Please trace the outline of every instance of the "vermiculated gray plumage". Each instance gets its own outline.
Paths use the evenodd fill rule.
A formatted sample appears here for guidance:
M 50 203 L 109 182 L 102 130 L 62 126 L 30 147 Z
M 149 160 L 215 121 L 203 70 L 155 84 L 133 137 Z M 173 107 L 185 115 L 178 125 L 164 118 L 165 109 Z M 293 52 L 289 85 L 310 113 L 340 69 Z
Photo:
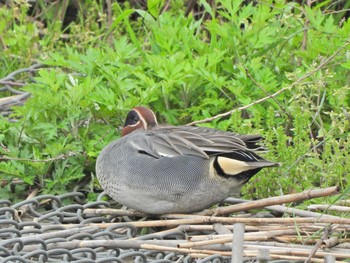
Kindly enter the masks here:
M 265 167 L 277 166 L 278 163 L 266 161 L 255 153 L 263 149 L 257 144 L 262 138 L 258 135 L 239 135 L 207 128 L 188 126 L 164 126 L 145 131 L 137 130 L 109 144 L 101 153 L 97 160 L 96 171 L 101 185 L 108 195 L 118 202 L 129 207 L 139 211 L 152 214 L 173 213 L 188 213 L 204 209 L 230 196 L 238 195 L 242 185 L 248 181 L 252 176 Z

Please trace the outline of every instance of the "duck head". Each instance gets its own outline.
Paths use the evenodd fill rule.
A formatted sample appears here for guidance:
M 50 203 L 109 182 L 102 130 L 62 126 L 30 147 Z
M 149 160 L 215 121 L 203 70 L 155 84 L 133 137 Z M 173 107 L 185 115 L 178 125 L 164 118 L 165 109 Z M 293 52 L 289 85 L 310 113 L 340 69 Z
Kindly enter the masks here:
M 149 108 L 139 106 L 134 108 L 128 113 L 124 126 L 122 130 L 122 136 L 124 136 L 138 129 L 148 130 L 158 125 L 156 117 L 152 110 L 148 109 Z

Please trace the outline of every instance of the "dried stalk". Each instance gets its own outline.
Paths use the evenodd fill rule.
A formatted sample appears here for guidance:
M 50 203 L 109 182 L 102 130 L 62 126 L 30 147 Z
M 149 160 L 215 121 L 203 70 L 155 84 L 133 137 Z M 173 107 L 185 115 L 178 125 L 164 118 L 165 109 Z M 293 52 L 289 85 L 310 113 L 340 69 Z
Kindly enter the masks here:
M 337 205 L 330 205 L 320 204 L 317 204 L 313 205 L 309 205 L 308 208 L 309 210 L 316 211 L 326 211 L 326 210 L 330 211 L 334 211 L 344 213 L 350 212 L 350 207 L 341 206 Z
M 350 200 L 340 200 L 336 202 L 337 205 L 346 206 L 350 206 Z M 350 118 L 349 121 L 350 123 Z
M 26 85 L 26 84 L 19 82 L 10 81 L 0 80 L 0 85 L 3 85 L 16 86 L 22 87 Z
M 289 230 L 284 230 L 266 231 L 255 233 L 257 232 L 251 233 L 245 233 L 244 236 L 244 240 L 247 241 L 266 241 L 276 236 L 290 234 L 295 234 L 298 232 L 294 229 L 287 229 Z M 225 237 L 219 238 L 215 238 L 215 236 L 211 236 L 212 240 L 206 240 L 202 241 L 190 242 L 178 244 L 179 249 L 180 248 L 190 248 L 207 245 L 218 244 L 232 242 L 232 234 Z
M 19 185 L 24 183 L 24 181 L 17 178 L 13 178 L 11 181 L 4 179 L 1 180 L 0 185 L 1 187 L 2 185 L 2 187 L 7 185 L 8 184 L 15 185 Z
M 339 192 L 339 187 L 335 186 L 336 187 L 331 187 L 323 189 L 311 190 L 307 190 L 303 192 L 299 193 L 267 198 L 235 205 L 225 207 L 221 207 L 212 209 L 198 213 L 198 214 L 203 215 L 221 215 L 228 214 L 240 211 L 259 208 L 263 208 L 267 206 L 279 204 L 286 203 L 296 202 L 310 199 L 338 194 Z
M 3 160 L 23 161 L 34 162 L 32 163 L 41 162 L 49 162 L 54 161 L 63 160 L 69 157 L 74 155 L 73 153 L 70 153 L 66 154 L 61 154 L 57 156 L 52 158 L 43 159 L 37 160 L 39 159 L 20 158 L 14 157 L 3 156 L 5 155 L 0 156 L 0 161 Z
M 182 241 L 176 240 L 74 240 L 70 241 L 60 242 L 55 243 L 51 243 L 47 245 L 47 250 L 56 249 L 70 249 L 68 250 L 79 248 L 96 248 L 101 247 L 113 249 L 117 248 L 122 249 L 141 249 L 143 245 L 156 245 L 164 247 L 171 247 L 176 248 L 176 245 Z M 39 248 L 41 245 L 28 245 L 23 248 L 23 252 L 27 251 L 31 251 Z M 1 246 L 1 241 L 0 244 Z
M 24 216 L 27 212 L 29 209 L 29 204 L 25 204 L 27 205 L 24 205 L 18 208 L 18 215 L 20 218 Z M 33 198 L 38 194 L 39 190 L 37 187 L 36 189 L 35 189 L 27 196 L 26 200 L 29 200 Z
M 233 231 L 231 231 L 224 225 L 220 223 L 215 223 L 214 225 L 213 223 L 213 227 L 215 231 L 215 232 L 221 235 L 230 234 L 231 236 L 232 232 Z
M 231 256 L 231 252 L 219 251 L 200 249 L 202 250 L 193 249 L 189 249 L 169 247 L 154 245 L 145 244 L 140 246 L 141 248 L 149 250 L 166 251 L 179 253 L 192 254 L 192 253 L 199 254 L 204 254 L 206 258 L 206 256 L 210 255 L 217 254 L 224 256 Z M 270 253 L 270 257 L 273 259 L 281 259 L 298 260 L 302 259 L 306 261 L 309 250 L 284 249 L 275 249 L 271 248 Z M 315 262 L 323 262 L 323 257 L 329 255 L 333 255 L 339 258 L 345 259 L 350 257 L 350 253 L 341 253 L 336 254 L 329 252 L 318 252 L 314 255 L 319 258 L 313 258 L 312 261 Z M 248 250 L 246 246 L 244 246 L 245 250 L 244 252 L 245 256 L 252 257 L 256 257 L 259 253 L 257 249 L 253 250 Z
M 337 218 L 339 217 L 335 216 L 324 214 L 308 211 L 295 208 L 291 207 L 287 207 L 282 205 L 272 205 L 270 206 L 266 206 L 265 209 L 266 209 L 284 214 L 290 214 L 295 216 L 306 217 L 322 217 L 320 216 L 332 218 Z M 233 204 L 241 203 L 245 203 L 250 201 L 237 198 L 233 198 L 231 197 L 226 199 L 224 202 L 227 203 L 235 203 Z
M 29 96 L 30 98 L 30 94 L 29 92 L 25 92 L 25 93 L 17 95 L 10 96 L 2 98 L 0 98 L 0 108 L 4 108 L 9 106 L 22 104 Z
M 271 218 L 235 218 L 217 217 L 203 216 L 199 218 L 171 220 L 156 220 L 144 221 L 128 222 L 136 227 L 172 227 L 180 225 L 195 224 L 209 224 L 218 223 L 229 224 L 240 223 L 260 225 L 265 224 L 289 224 L 312 223 L 323 223 L 346 224 L 350 224 L 350 218 L 339 218 L 335 219 L 331 218 Z M 119 223 L 91 223 L 87 226 L 96 226 L 104 229 L 112 225 L 116 226 Z M 74 226 L 74 225 L 67 224 L 67 227 Z
M 170 247 L 161 246 L 157 245 L 151 245 L 145 244 L 140 246 L 142 247 L 140 248 L 150 250 L 165 251 L 181 253 L 189 254 L 193 253 L 200 254 L 204 254 L 206 258 L 208 255 L 212 255 L 217 254 L 224 256 L 231 256 L 231 252 L 222 251 L 216 250 L 218 251 L 212 250 L 207 250 L 203 249 L 199 250 L 182 248 Z
M 267 245 L 257 244 L 259 245 L 251 244 L 245 244 L 244 246 L 246 250 L 244 251 L 248 254 L 249 254 L 253 251 L 263 248 L 265 249 L 269 249 L 271 254 L 288 255 L 305 257 L 304 260 L 307 257 L 312 249 L 309 247 L 294 245 L 289 244 L 288 247 L 276 247 L 275 243 L 274 243 L 270 245 L 265 246 Z M 315 257 L 322 258 L 328 255 L 333 255 L 338 258 L 342 258 L 344 259 L 349 258 L 350 255 L 349 250 L 343 249 L 333 249 L 335 250 L 321 251 L 317 252 L 312 260 L 314 262 Z
M 183 235 L 187 232 L 191 231 L 191 227 L 187 225 L 181 225 L 175 228 L 166 230 L 144 235 L 129 239 L 130 240 L 143 240 L 152 239 L 154 238 L 161 239 L 164 237 L 171 235 Z
M 339 241 L 339 237 L 340 233 L 337 233 L 337 236 L 332 236 L 329 238 L 322 241 L 322 243 L 321 248 L 325 249 L 326 248 L 331 248 L 337 245 L 338 245 Z M 335 234 L 334 232 L 333 234 Z
M 91 214 L 100 216 L 103 215 L 123 216 L 128 216 L 145 217 L 150 215 L 144 213 L 132 210 L 113 209 L 107 208 L 100 209 L 96 209 L 86 208 L 88 209 L 84 209 L 83 213 L 86 214 Z
M 332 227 L 329 226 L 325 227 L 322 235 L 320 239 L 321 240 L 318 240 L 314 247 L 311 251 L 307 258 L 304 262 L 305 263 L 309 263 L 316 253 L 317 251 L 321 246 L 324 240 L 327 239 L 331 230 L 331 228 Z

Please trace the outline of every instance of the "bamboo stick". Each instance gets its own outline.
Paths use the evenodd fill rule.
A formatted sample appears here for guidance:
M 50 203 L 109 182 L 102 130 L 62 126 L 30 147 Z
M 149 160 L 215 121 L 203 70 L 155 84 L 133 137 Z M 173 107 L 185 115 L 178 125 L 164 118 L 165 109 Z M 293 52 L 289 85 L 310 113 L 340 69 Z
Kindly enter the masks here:
M 331 228 L 332 227 L 329 226 L 325 227 L 322 235 L 320 239 L 320 240 L 317 241 L 314 247 L 310 252 L 307 258 L 304 262 L 305 263 L 309 263 L 314 256 L 317 252 L 320 247 L 321 247 L 323 240 L 327 239 L 329 234 L 330 234 Z
M 291 229 L 289 230 L 283 230 L 269 231 L 271 232 L 266 231 L 259 233 L 245 233 L 244 236 L 244 240 L 254 241 L 261 240 L 268 240 L 275 236 L 287 234 L 296 234 L 296 230 L 295 229 Z M 231 242 L 232 240 L 232 233 L 231 235 L 227 235 L 227 237 L 215 238 L 211 240 L 206 240 L 193 242 L 193 241 L 185 243 L 178 244 L 179 249 L 180 248 L 189 248 L 207 245 L 217 244 Z
M 307 217 L 322 217 L 320 216 L 334 218 L 339 218 L 339 217 L 331 215 L 314 212 L 304 210 L 286 206 L 280 205 L 270 205 L 270 206 L 263 207 L 268 210 L 278 212 L 284 214 L 289 214 L 294 216 Z M 226 199 L 224 202 L 227 203 L 232 203 L 234 204 L 251 202 L 249 200 L 245 200 L 237 198 L 233 198 L 231 197 Z
M 339 187 L 335 186 L 327 188 L 314 190 L 307 190 L 303 192 L 299 193 L 267 198 L 235 205 L 225 207 L 221 207 L 204 211 L 197 214 L 202 215 L 221 215 L 228 214 L 240 211 L 248 210 L 252 209 L 261 208 L 272 205 L 295 202 L 315 198 L 327 196 L 334 195 L 339 193 Z
M 200 254 L 206 254 L 206 256 L 210 255 L 217 254 L 224 256 L 230 256 L 231 252 L 213 250 L 199 249 L 194 249 L 178 248 L 154 245 L 145 244 L 140 246 L 142 249 L 173 252 L 189 254 L 193 253 Z M 270 251 L 270 257 L 274 259 L 290 259 L 299 260 L 301 259 L 306 260 L 311 250 L 301 251 L 303 250 L 288 249 L 290 250 L 274 249 L 272 248 Z M 323 262 L 323 257 L 330 255 L 332 255 L 340 259 L 345 259 L 350 257 L 350 253 L 341 253 L 336 254 L 329 252 L 323 252 L 319 251 L 314 255 L 318 258 L 313 258 L 311 262 Z M 251 257 L 254 256 L 258 256 L 258 250 L 256 249 L 254 250 L 245 250 L 243 255 Z M 246 246 L 243 247 L 246 248 Z
M 25 205 L 24 205 L 18 208 L 18 216 L 21 218 L 26 214 L 29 209 L 29 205 L 27 204 Z M 29 200 L 33 198 L 38 194 L 39 190 L 40 189 L 36 188 L 27 196 L 26 200 Z
M 337 205 L 348 206 L 350 206 L 350 200 L 340 200 L 336 202 Z
M 109 208 L 101 208 L 95 209 L 91 208 L 87 208 L 83 210 L 84 215 L 85 214 L 89 214 L 101 216 L 102 215 L 124 216 L 128 216 L 145 217 L 150 215 L 148 214 L 132 210 L 113 209 Z
M 350 207 L 343 206 L 337 205 L 318 204 L 313 204 L 315 205 L 309 205 L 307 208 L 310 210 L 315 211 L 319 211 L 319 210 L 323 211 L 327 210 L 328 211 L 334 211 L 343 213 L 350 212 Z
M 322 223 L 345 224 L 350 224 L 350 218 L 335 218 L 337 219 L 329 218 L 270 218 L 235 218 L 219 217 L 201 216 L 203 217 L 185 219 L 171 220 L 158 220 L 144 221 L 128 222 L 136 227 L 171 227 L 180 225 L 195 224 L 208 224 L 219 223 L 228 224 L 241 223 L 257 225 L 266 224 L 289 224 L 312 223 Z M 96 226 L 103 229 L 113 225 L 117 227 L 118 223 L 89 223 L 85 226 Z M 72 225 L 67 224 L 67 228 Z

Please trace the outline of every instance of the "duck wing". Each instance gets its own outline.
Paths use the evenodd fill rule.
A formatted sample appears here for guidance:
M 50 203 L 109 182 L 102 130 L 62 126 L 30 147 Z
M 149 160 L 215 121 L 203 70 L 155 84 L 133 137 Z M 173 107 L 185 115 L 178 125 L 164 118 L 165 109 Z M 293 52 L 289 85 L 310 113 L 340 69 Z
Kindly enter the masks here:
M 244 154 L 264 149 L 257 144 L 262 138 L 260 135 L 239 135 L 229 132 L 221 131 L 209 128 L 190 126 L 160 126 L 147 131 L 136 131 L 130 134 L 133 138 L 131 140 L 134 147 L 141 151 L 157 158 L 164 156 L 191 155 L 208 159 L 209 156 L 235 152 L 238 153 L 246 153 Z

